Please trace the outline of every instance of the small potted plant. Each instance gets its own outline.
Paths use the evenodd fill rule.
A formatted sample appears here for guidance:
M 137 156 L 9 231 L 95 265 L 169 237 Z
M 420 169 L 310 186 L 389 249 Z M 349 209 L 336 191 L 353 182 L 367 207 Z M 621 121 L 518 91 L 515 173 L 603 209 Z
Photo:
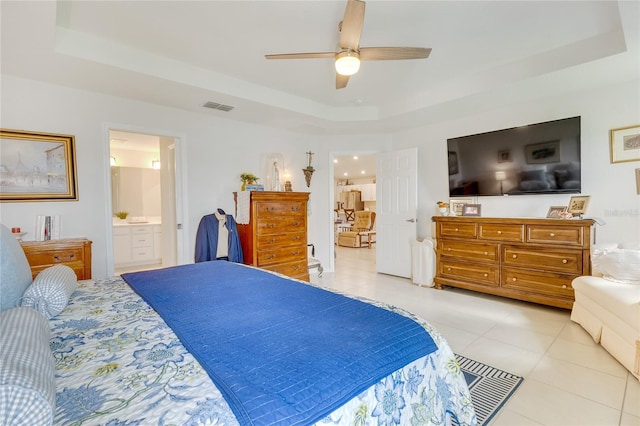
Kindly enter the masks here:
M 115 215 L 118 219 L 123 220 L 125 220 L 127 218 L 128 214 L 128 212 L 124 211 L 118 211 L 120 212 L 116 212 Z
M 437 203 L 436 203 L 442 216 L 446 216 L 448 211 L 449 203 L 442 201 L 437 201 Z
M 241 190 L 244 191 L 248 183 L 250 185 L 256 183 L 260 179 L 254 175 L 250 173 L 242 173 L 240 176 L 242 182 L 243 182 Z

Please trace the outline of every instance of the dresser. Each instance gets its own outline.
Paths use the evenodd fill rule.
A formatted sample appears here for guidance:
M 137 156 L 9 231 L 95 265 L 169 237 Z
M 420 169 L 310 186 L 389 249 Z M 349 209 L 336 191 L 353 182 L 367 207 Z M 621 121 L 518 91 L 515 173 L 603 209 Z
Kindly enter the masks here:
M 43 241 L 30 241 L 22 242 L 21 245 L 25 253 L 34 278 L 38 273 L 47 268 L 55 265 L 62 264 L 68 266 L 74 270 L 79 280 L 88 279 L 92 278 L 91 247 L 92 242 L 84 238 L 76 238 L 72 239 L 63 239 Z
M 251 191 L 249 204 L 250 218 L 248 224 L 237 224 L 238 231 L 243 253 L 244 263 L 277 272 L 298 279 L 309 281 L 307 249 L 307 204 L 310 193 L 293 192 Z M 237 201 L 237 193 L 233 196 Z
M 452 286 L 547 305 L 568 309 L 572 308 L 574 297 L 571 281 L 578 276 L 590 274 L 590 248 L 592 220 L 575 220 L 516 218 L 482 218 L 437 216 L 432 218 L 436 226 L 436 266 L 435 287 Z

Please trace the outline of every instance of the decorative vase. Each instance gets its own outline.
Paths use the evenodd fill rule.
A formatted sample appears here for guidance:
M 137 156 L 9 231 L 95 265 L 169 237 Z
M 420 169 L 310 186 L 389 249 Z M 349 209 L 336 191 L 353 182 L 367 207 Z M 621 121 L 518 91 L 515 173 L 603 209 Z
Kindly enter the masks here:
M 446 207 L 439 207 L 439 209 L 441 216 L 447 216 L 447 214 L 448 208 Z
M 247 182 L 245 181 L 244 180 L 241 187 L 241 191 L 245 191 Z

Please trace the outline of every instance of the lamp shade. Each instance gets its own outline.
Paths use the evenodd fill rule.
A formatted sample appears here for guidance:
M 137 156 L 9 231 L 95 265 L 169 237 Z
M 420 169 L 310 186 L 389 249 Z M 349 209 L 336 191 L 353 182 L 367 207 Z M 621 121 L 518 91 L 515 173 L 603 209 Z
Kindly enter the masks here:
M 336 56 L 335 67 L 337 73 L 345 76 L 349 76 L 354 74 L 358 72 L 360 65 L 359 53 L 352 51 L 348 50 L 338 53 Z
M 506 179 L 506 172 L 504 171 L 496 171 L 495 174 L 496 181 L 497 180 L 501 181 Z

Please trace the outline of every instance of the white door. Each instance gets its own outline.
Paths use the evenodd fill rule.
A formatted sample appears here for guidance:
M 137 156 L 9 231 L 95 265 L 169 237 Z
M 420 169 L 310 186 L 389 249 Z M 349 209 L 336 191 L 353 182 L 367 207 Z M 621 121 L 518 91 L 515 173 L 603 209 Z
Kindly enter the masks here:
M 376 260 L 377 272 L 411 278 L 411 242 L 415 240 L 417 235 L 417 147 L 401 150 L 377 154 L 376 183 L 376 246 Z

